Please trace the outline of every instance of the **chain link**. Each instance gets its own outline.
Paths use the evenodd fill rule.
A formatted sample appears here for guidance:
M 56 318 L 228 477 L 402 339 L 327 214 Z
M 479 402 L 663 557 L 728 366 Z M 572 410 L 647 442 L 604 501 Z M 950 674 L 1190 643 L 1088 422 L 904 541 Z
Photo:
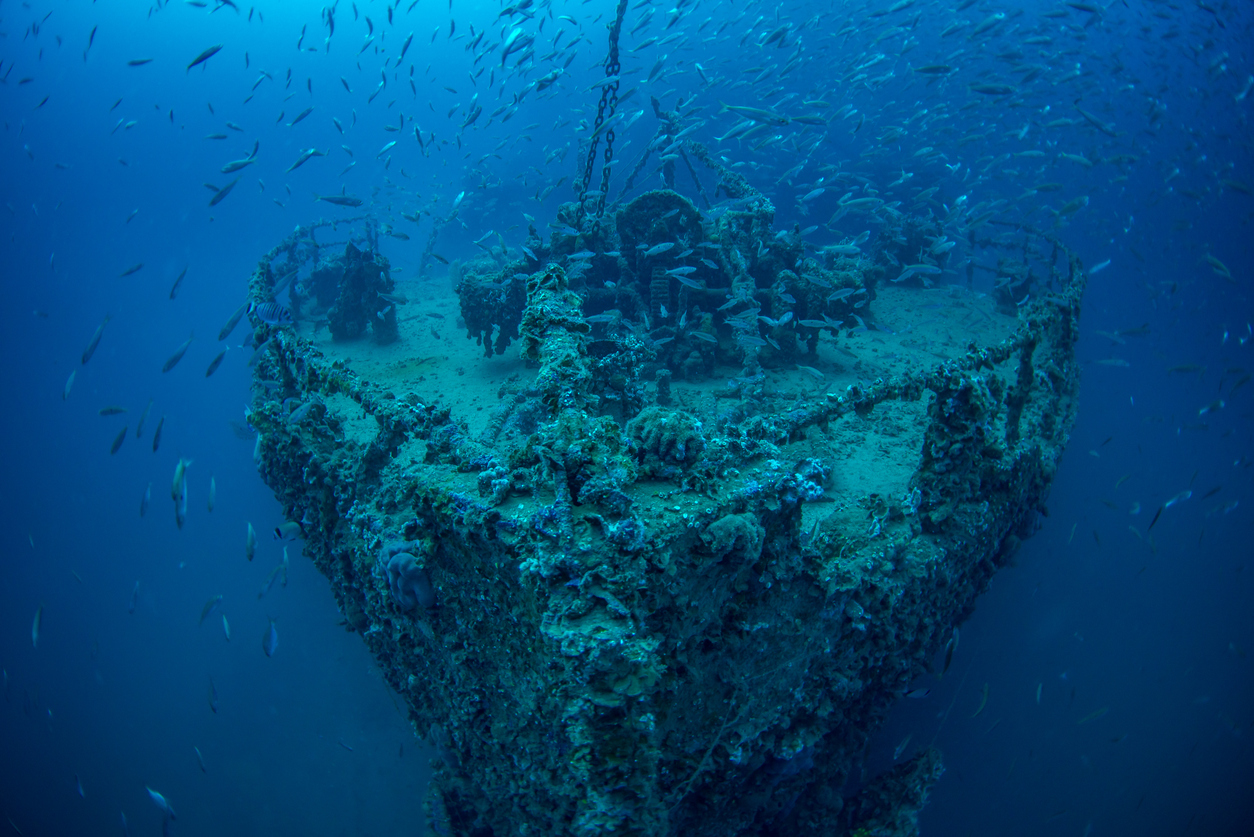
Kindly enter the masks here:
M 600 130 L 604 121 L 604 114 L 608 99 L 609 93 L 608 87 L 603 89 L 594 126 L 593 134 L 585 163 L 584 171 L 579 192 L 581 218 L 585 212 L 586 194 L 590 185 L 600 137 Z
M 619 0 L 615 20 L 609 31 L 609 51 L 605 65 L 606 77 L 615 79 L 604 85 L 589 146 L 579 193 L 580 208 L 579 212 L 581 223 L 588 215 L 588 193 L 591 182 L 600 140 L 600 131 L 607 121 L 613 119 L 618 101 L 619 81 L 617 77 L 621 69 L 619 58 L 618 42 L 627 6 L 627 0 Z M 600 194 L 596 197 L 594 217 L 601 218 L 605 206 L 613 157 L 614 131 L 611 126 L 605 133 L 606 146 L 604 150 Z

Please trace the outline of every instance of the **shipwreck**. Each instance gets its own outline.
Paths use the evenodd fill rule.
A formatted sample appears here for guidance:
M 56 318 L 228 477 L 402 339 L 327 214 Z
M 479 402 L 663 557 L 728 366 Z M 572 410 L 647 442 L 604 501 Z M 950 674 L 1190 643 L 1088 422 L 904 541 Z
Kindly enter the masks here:
M 604 211 L 604 196 L 568 204 L 544 233 L 532 226 L 523 246 L 489 245 L 478 258 L 450 265 L 448 282 L 417 275 L 404 281 L 379 250 L 380 226 L 370 218 L 303 225 L 261 259 L 250 283 L 251 301 L 290 305 L 295 326 L 253 324 L 258 356 L 249 421 L 258 432 L 257 465 L 291 519 L 303 523 L 306 553 L 330 582 L 347 628 L 360 633 L 437 757 L 428 810 L 437 835 L 679 835 L 908 834 L 942 763 L 935 749 L 920 750 L 885 774 L 852 784 L 872 732 L 911 681 L 928 671 L 977 596 L 1037 525 L 1075 412 L 1078 375 L 1074 347 L 1085 276 L 1079 260 L 1051 234 L 986 217 L 970 224 L 965 280 L 936 282 L 913 255 L 940 233 L 934 218 L 897 213 L 872 240 L 815 248 L 797 228 L 776 230 L 772 203 L 693 141 L 682 142 L 682 156 L 699 188 L 696 203 L 669 186 Z
M 818 247 L 797 227 L 777 229 L 772 201 L 682 129 L 680 113 L 651 100 L 658 133 L 628 175 L 617 201 L 608 201 L 620 69 L 617 44 L 626 4 L 620 0 L 577 195 L 543 231 L 531 221 L 523 245 L 480 238 L 481 256 L 450 264 L 446 282 L 429 276 L 438 235 L 459 210 L 435 220 L 415 276 L 405 279 L 380 251 L 380 236 L 395 232 L 369 215 L 300 226 L 261 259 L 250 281 L 249 300 L 289 305 L 295 325 L 269 325 L 253 315 L 255 457 L 260 473 L 306 536 L 304 552 L 329 580 L 347 629 L 360 633 L 436 757 L 427 808 L 433 833 L 458 837 L 637 835 L 905 835 L 917 833 L 917 814 L 943 768 L 939 751 L 923 747 L 880 776 L 862 777 L 869 738 L 910 682 L 929 671 L 993 575 L 1036 528 L 1076 410 L 1078 319 L 1086 277 L 1079 259 L 1051 233 L 997 217 L 994 205 L 919 205 L 903 211 L 871 198 L 841 200 L 837 216 L 874 211 L 877 230 Z M 663 188 L 625 199 L 655 150 Z M 944 231 L 963 230 L 965 262 L 948 264 L 956 245 Z M 601 189 L 590 188 L 602 140 Z M 693 197 L 680 194 L 676 181 L 686 171 Z

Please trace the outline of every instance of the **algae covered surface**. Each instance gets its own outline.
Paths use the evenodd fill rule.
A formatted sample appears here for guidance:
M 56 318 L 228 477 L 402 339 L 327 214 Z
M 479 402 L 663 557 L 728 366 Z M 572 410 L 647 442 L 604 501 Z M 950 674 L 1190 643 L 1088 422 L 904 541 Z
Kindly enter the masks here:
M 926 748 L 883 777 L 855 781 L 870 734 L 912 679 L 925 672 L 993 574 L 1033 530 L 1075 411 L 1074 339 L 1084 278 L 1079 263 L 1046 234 L 987 226 L 983 247 L 1026 253 L 1024 263 L 985 282 L 941 283 L 884 269 L 885 254 L 911 243 L 911 221 L 861 248 L 818 252 L 773 223 L 773 208 L 723 172 L 719 186 L 740 202 L 716 214 L 670 191 L 650 192 L 579 231 L 532 233 L 525 248 L 496 247 L 438 277 L 400 278 L 376 249 L 372 222 L 302 227 L 263 259 L 252 281 L 253 300 L 268 300 L 280 286 L 301 316 L 294 328 L 259 326 L 252 423 L 259 431 L 258 466 L 292 519 L 304 522 L 307 553 L 331 581 L 348 627 L 360 633 L 408 706 L 415 730 L 440 753 L 429 807 L 434 827 L 452 834 L 686 834 L 859 833 L 891 822 L 906 830 L 942 768 L 939 754 Z M 346 298 L 362 308 L 354 335 L 329 326 L 352 317 Z M 361 290 L 366 274 L 383 284 Z

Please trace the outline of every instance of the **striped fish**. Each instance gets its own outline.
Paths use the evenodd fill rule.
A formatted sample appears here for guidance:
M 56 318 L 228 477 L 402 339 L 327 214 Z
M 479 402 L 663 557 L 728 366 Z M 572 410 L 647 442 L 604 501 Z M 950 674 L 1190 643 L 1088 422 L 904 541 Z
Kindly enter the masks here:
M 250 305 L 249 313 L 255 315 L 264 323 L 271 326 L 279 326 L 290 325 L 294 323 L 294 319 L 289 309 L 279 303 L 271 301 L 259 304 L 255 303 Z

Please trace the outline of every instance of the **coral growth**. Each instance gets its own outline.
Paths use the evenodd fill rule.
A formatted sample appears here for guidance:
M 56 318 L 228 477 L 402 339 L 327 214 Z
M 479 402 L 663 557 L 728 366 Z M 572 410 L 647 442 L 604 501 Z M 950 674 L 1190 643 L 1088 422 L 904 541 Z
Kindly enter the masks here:
M 357 338 L 370 331 L 376 342 L 388 344 L 398 338 L 396 306 L 385 297 L 393 292 L 394 286 L 386 260 L 373 251 L 362 251 L 349 241 L 339 262 L 338 296 L 327 313 L 328 327 L 335 338 L 341 340 Z
M 403 613 L 412 610 L 417 606 L 430 610 L 436 606 L 437 598 L 429 573 L 419 562 L 417 557 L 409 551 L 414 545 L 402 544 L 392 544 L 383 551 L 386 556 L 385 570 L 393 599 Z M 429 542 L 417 544 L 427 553 L 431 548 Z

